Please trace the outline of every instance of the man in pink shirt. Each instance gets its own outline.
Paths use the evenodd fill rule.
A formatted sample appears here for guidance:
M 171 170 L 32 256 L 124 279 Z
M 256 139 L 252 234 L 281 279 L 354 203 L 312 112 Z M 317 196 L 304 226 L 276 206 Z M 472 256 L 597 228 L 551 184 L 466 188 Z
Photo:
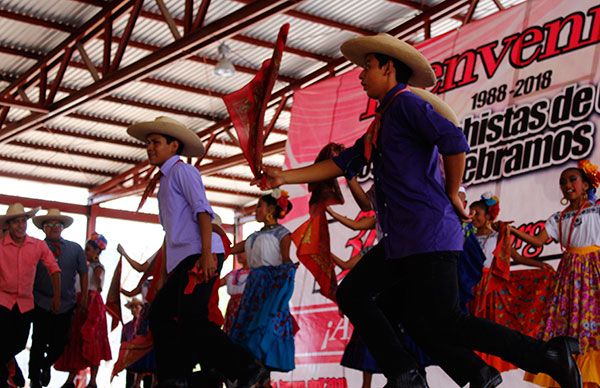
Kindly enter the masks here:
M 0 240 L 0 382 L 0 388 L 8 387 L 7 379 L 8 373 L 6 365 L 12 358 L 24 349 L 28 338 L 34 302 L 33 297 L 33 286 L 37 265 L 40 260 L 46 267 L 51 276 L 53 292 L 52 311 L 56 313 L 60 306 L 60 270 L 55 258 L 44 241 L 26 235 L 27 220 L 35 214 L 38 209 L 34 209 L 27 212 L 20 202 L 10 205 L 5 215 L 0 217 L 0 228 L 7 226 L 8 230 Z

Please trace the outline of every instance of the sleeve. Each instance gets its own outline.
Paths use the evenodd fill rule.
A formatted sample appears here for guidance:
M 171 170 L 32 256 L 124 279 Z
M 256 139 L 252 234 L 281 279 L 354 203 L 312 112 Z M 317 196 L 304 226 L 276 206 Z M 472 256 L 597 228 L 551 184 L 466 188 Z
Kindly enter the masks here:
M 553 214 L 551 217 L 546 220 L 545 224 L 545 228 L 547 232 L 547 233 L 553 240 L 558 242 L 559 236 L 557 220 L 556 214 Z
M 413 123 L 413 128 L 429 143 L 437 146 L 441 155 L 452 155 L 470 151 L 469 147 L 462 130 L 437 112 L 433 108 L 429 103 L 413 95 L 403 99 L 399 105 L 406 115 L 409 122 Z
M 214 213 L 207 198 L 200 172 L 195 167 L 181 163 L 178 163 L 174 168 L 174 177 L 181 192 L 192 209 L 194 217 L 198 214 L 205 212 L 211 216 L 211 219 L 214 218 Z
M 276 230 L 275 235 L 278 241 L 281 241 L 287 235 L 291 234 L 291 232 L 286 228 L 282 226 Z
M 59 273 L 60 269 L 57 263 L 57 261 L 54 255 L 50 250 L 46 243 L 40 240 L 39 245 L 41 252 L 41 260 L 43 264 L 47 269 L 48 273 L 51 275 L 55 273 Z
M 351 179 L 358 174 L 367 163 L 367 162 L 364 156 L 364 141 L 362 136 L 350 147 L 341 152 L 339 155 L 333 158 L 334 163 L 343 171 L 344 175 L 347 179 Z
M 80 276 L 87 272 L 87 261 L 83 250 L 78 244 L 74 244 L 76 245 L 77 253 L 77 272 L 78 272 Z

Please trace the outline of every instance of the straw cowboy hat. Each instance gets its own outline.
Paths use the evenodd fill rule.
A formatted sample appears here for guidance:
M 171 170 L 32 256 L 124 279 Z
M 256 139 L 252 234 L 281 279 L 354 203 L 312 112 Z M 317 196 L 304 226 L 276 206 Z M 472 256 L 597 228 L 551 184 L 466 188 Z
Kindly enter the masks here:
M 62 223 L 65 229 L 71 226 L 74 220 L 72 217 L 65 215 L 61 214 L 60 209 L 48 209 L 46 215 L 38 216 L 33 217 L 32 221 L 37 228 L 43 229 L 43 224 L 48 221 L 52 220 L 56 220 Z
M 439 114 L 443 116 L 448 120 L 454 124 L 455 126 L 459 126 L 460 123 L 456 114 L 450 106 L 444 101 L 432 93 L 423 89 L 415 87 L 411 87 L 410 91 L 417 95 L 432 105 L 433 109 Z
M 348 60 L 361 67 L 365 67 L 365 56 L 372 53 L 384 54 L 399 60 L 411 69 L 413 73 L 408 82 L 411 85 L 421 87 L 428 87 L 434 85 L 436 78 L 435 74 L 428 60 L 419 51 L 409 44 L 386 33 L 380 33 L 373 36 L 364 36 L 351 39 L 343 43 L 341 47 L 341 52 Z
M 130 309 L 134 307 L 136 305 L 144 306 L 144 303 L 138 298 L 131 298 L 125 305 L 126 308 Z
M 131 125 L 127 129 L 127 133 L 131 136 L 145 143 L 149 134 L 157 134 L 170 136 L 178 140 L 184 145 L 182 153 L 183 156 L 202 156 L 205 151 L 203 143 L 196 133 L 178 121 L 168 117 L 161 116 L 152 121 L 144 122 Z
M 36 214 L 40 209 L 40 207 L 33 208 L 26 212 L 24 206 L 20 203 L 15 203 L 10 205 L 7 209 L 6 214 L 0 217 L 0 225 L 4 225 L 7 222 L 15 218 L 24 217 L 30 218 Z

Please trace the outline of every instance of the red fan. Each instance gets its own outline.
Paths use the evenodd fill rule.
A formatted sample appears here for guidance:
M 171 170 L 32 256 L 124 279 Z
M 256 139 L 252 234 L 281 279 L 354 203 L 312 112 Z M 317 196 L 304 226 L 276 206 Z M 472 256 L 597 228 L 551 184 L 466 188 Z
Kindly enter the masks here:
M 290 25 L 286 23 L 280 29 L 273 53 L 272 58 L 265 60 L 254 78 L 246 85 L 240 89 L 224 96 L 223 99 L 238 137 L 241 149 L 255 177 L 260 178 L 262 174 L 262 158 L 265 136 L 264 115 L 279 69 L 282 55 Z

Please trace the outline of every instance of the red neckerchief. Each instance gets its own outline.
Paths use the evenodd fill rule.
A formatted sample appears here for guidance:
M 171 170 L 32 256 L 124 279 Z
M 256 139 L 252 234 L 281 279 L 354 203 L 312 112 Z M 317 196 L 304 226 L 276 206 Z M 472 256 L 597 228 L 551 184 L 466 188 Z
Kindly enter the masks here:
M 379 107 L 376 112 L 375 117 L 371 123 L 364 136 L 364 155 L 366 160 L 369 161 L 371 160 L 372 152 L 373 148 L 377 148 L 377 142 L 380 129 L 381 125 L 381 119 L 385 111 L 396 97 L 401 94 L 409 90 L 408 85 L 404 88 L 399 90 L 387 101 L 385 105 Z

